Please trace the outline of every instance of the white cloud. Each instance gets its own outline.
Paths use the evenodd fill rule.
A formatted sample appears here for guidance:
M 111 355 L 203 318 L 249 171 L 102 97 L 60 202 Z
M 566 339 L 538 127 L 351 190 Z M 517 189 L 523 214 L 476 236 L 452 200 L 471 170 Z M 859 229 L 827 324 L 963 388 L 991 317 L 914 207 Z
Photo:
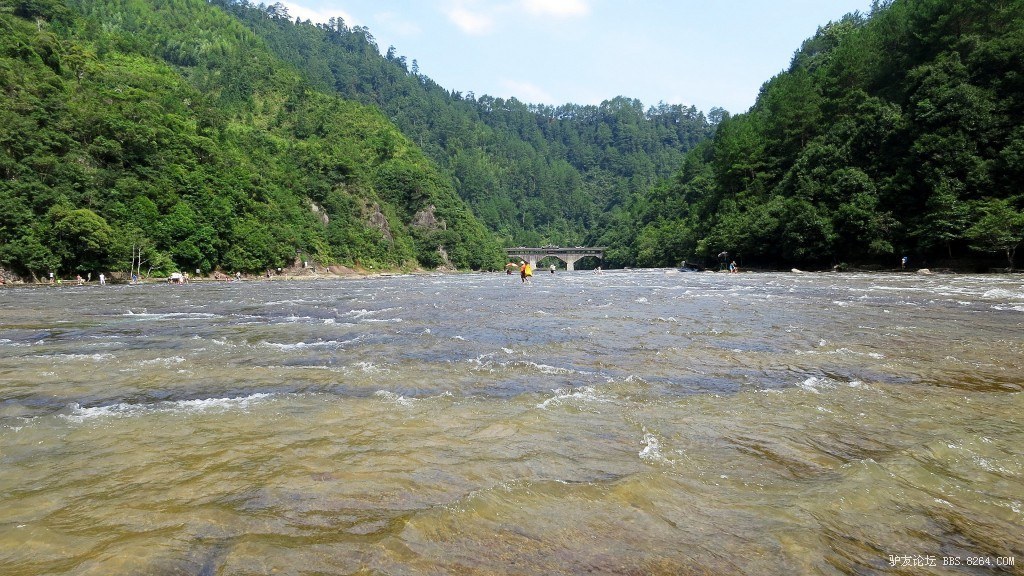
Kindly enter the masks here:
M 326 23 L 331 17 L 339 17 L 343 18 L 347 25 L 351 26 L 355 25 L 351 16 L 343 11 L 336 9 L 331 9 L 330 13 L 320 10 L 315 10 L 292 2 L 282 1 L 281 3 L 288 9 L 288 13 L 293 19 L 298 18 L 304 21 L 309 20 L 315 23 Z
M 586 0 L 522 0 L 522 3 L 527 12 L 535 15 L 563 17 L 583 16 L 589 13 L 590 9 Z
M 483 35 L 489 33 L 495 28 L 496 24 L 517 13 L 524 13 L 534 17 L 563 18 L 583 16 L 590 13 L 589 0 L 452 0 L 444 13 L 463 32 L 474 35 Z
M 383 12 L 375 15 L 378 20 L 391 31 L 399 36 L 405 37 L 419 35 L 422 31 L 420 27 L 415 21 L 406 18 L 398 12 Z
M 490 31 L 493 27 L 494 21 L 489 15 L 473 12 L 463 7 L 455 7 L 447 11 L 447 16 L 455 25 L 468 34 L 477 35 L 481 35 Z
M 502 79 L 500 84 L 504 87 L 508 94 L 525 103 L 546 104 L 552 104 L 554 100 L 551 95 L 542 88 L 529 82 L 518 81 L 506 79 Z

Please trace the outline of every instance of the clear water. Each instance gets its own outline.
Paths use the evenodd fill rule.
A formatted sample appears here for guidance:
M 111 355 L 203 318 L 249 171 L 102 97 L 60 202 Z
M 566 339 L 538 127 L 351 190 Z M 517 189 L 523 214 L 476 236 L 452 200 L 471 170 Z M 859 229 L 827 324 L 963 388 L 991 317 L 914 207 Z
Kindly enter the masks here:
M 504 274 L 389 277 L 358 280 L 8 289 L 0 291 L 0 572 L 7 575 L 78 574 L 728 574 L 1021 573 L 1024 559 L 1024 283 L 1020 276 L 706 274 L 647 271 L 537 275 L 529 287 Z M 937 567 L 894 568 L 893 555 L 933 558 Z M 966 566 L 970 558 L 990 558 L 992 566 Z

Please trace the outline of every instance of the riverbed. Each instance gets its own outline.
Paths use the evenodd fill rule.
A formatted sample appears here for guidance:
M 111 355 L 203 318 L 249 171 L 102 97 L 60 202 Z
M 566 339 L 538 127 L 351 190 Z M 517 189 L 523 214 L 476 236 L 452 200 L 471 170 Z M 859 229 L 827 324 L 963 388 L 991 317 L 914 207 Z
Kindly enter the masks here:
M 363 279 L 4 289 L 0 293 L 0 567 L 3 574 L 397 574 L 402 575 L 1023 573 L 1024 563 L 1024 277 L 1012 275 L 682 273 L 672 270 L 538 273 L 529 285 L 502 274 L 413 275 Z

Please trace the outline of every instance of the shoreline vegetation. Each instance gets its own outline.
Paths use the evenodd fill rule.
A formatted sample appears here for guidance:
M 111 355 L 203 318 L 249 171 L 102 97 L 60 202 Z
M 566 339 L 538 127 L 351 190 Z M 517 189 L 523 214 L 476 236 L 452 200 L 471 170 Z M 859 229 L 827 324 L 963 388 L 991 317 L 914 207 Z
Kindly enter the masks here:
M 197 276 L 188 276 L 186 281 L 176 282 L 168 277 L 142 277 L 133 284 L 175 284 L 226 282 L 238 282 L 299 281 L 333 279 L 337 280 L 379 278 L 409 275 L 432 276 L 430 275 L 476 273 L 505 275 L 504 271 L 465 271 L 453 269 L 393 268 L 378 269 L 361 267 L 352 268 L 339 265 L 313 267 L 292 267 L 258 275 L 250 274 L 229 274 L 219 271 Z M 832 274 L 843 275 L 866 274 L 893 274 L 925 276 L 970 274 L 975 275 L 995 275 L 1020 274 L 1021 270 L 1013 270 L 994 268 L 984 271 L 946 267 L 926 268 L 890 268 L 837 266 L 830 269 L 741 268 L 734 273 L 741 274 L 783 273 L 788 274 Z M 76 278 L 61 278 L 24 279 L 0 267 L 0 287 L 73 287 L 102 285 L 97 277 L 84 278 L 80 281 Z M 681 274 L 733 274 L 727 269 L 711 269 L 683 271 L 675 268 L 651 268 L 627 267 L 622 270 L 649 269 Z M 106 284 L 119 285 L 132 284 L 126 272 L 113 272 L 106 275 Z M 576 270 L 577 274 L 597 273 L 597 270 Z M 567 270 L 561 269 L 558 274 L 566 274 Z
M 289 281 L 383 277 L 410 274 L 422 274 L 453 273 L 457 271 L 441 269 L 431 271 L 420 268 L 389 268 L 379 269 L 360 267 L 353 268 L 339 265 L 310 267 L 290 267 L 257 275 L 242 273 L 230 274 L 220 271 L 205 274 L 184 276 L 184 281 L 175 282 L 173 278 L 152 276 L 139 278 L 134 284 L 178 284 L 219 282 L 260 281 Z M 62 277 L 30 279 L 23 278 L 5 269 L 0 268 L 0 287 L 21 286 L 33 287 L 44 286 L 75 287 L 79 286 L 100 285 L 98 275 L 82 278 L 81 282 L 77 277 L 66 278 Z M 110 272 L 105 275 L 106 284 L 119 285 L 132 284 L 130 276 L 127 272 Z

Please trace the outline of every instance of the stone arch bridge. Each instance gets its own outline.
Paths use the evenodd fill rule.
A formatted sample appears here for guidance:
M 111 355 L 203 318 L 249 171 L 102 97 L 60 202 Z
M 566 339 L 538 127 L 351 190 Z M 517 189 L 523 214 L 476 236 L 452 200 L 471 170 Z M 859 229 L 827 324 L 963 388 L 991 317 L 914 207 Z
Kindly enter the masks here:
M 606 247 L 563 247 L 550 246 L 537 248 L 531 247 L 522 247 L 506 248 L 508 258 L 527 261 L 535 270 L 538 261 L 546 257 L 554 257 L 566 263 L 567 271 L 573 271 L 575 262 L 584 257 L 593 256 L 603 260 L 603 253 Z

